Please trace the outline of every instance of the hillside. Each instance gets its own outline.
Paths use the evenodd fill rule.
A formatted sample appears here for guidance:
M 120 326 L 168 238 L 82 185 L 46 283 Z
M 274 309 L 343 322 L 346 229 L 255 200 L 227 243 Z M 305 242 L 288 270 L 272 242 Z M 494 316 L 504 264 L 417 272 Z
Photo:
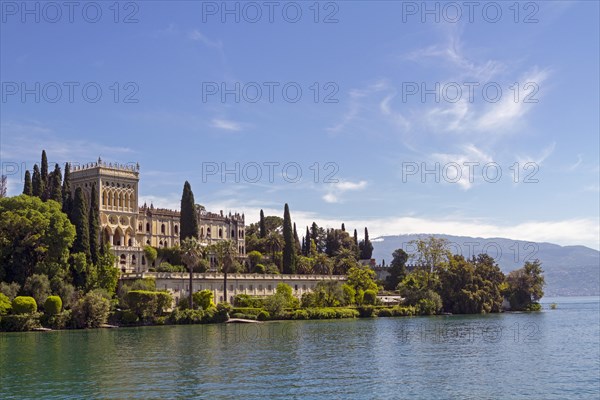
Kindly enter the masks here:
M 453 253 L 462 254 L 466 257 L 484 252 L 495 258 L 504 273 L 519 268 L 528 260 L 539 259 L 545 272 L 546 283 L 545 296 L 569 296 L 600 295 L 600 252 L 584 246 L 564 246 L 548 243 L 540 243 L 521 241 L 503 238 L 479 238 L 445 235 L 434 235 L 448 240 Z M 373 256 L 379 264 L 383 258 L 388 265 L 392 258 L 392 254 L 395 249 L 402 248 L 410 254 L 414 252 L 409 242 L 425 235 L 412 235 L 385 236 L 376 238 L 372 240 L 374 248 Z

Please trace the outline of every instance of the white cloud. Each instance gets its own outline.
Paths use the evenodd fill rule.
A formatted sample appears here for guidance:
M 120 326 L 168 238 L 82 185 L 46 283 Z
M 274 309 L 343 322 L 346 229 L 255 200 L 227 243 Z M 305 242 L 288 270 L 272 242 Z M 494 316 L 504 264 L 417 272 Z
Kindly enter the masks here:
M 342 194 L 348 191 L 357 191 L 365 189 L 367 185 L 367 181 L 362 180 L 358 182 L 344 181 L 339 182 L 330 184 L 328 188 L 330 190 L 323 196 L 323 200 L 328 203 L 337 203 L 342 202 Z
M 213 119 L 211 122 L 211 127 L 231 131 L 240 131 L 242 128 L 241 124 L 231 120 L 221 119 Z
M 462 152 L 457 154 L 445 153 L 436 153 L 432 154 L 433 161 L 440 163 L 440 170 L 445 171 L 445 175 L 443 181 L 451 183 L 456 183 L 466 190 L 470 189 L 475 182 L 475 175 L 471 169 L 476 165 L 470 163 L 475 163 L 479 166 L 492 162 L 492 157 L 488 154 L 478 148 L 473 144 L 467 144 L 462 146 Z

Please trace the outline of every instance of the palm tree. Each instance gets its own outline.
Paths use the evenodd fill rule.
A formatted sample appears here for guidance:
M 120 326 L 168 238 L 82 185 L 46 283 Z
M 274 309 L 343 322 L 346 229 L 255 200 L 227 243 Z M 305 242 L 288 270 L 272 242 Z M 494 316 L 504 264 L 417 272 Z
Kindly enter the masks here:
M 227 302 L 228 301 L 227 290 L 227 274 L 232 271 L 233 266 L 235 261 L 238 256 L 237 246 L 233 241 L 229 240 L 222 240 L 211 246 L 212 250 L 215 254 L 217 259 L 218 267 L 220 267 L 224 275 L 224 301 Z
M 276 232 L 270 232 L 267 237 L 266 240 L 267 245 L 271 251 L 271 259 L 274 264 L 275 262 L 275 252 L 281 248 L 282 243 L 282 239 L 280 234 Z
M 189 303 L 190 309 L 193 309 L 193 270 L 194 268 L 204 256 L 204 250 L 200 243 L 193 237 L 188 237 L 181 242 L 181 255 L 182 261 L 186 264 L 189 269 Z

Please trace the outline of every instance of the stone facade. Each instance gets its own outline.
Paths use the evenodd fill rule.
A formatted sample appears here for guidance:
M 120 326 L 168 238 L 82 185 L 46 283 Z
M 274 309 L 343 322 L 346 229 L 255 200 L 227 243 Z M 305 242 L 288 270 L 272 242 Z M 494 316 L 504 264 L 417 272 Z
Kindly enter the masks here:
M 143 247 L 149 245 L 156 247 L 171 247 L 179 245 L 180 211 L 157 208 L 145 205 L 138 207 L 139 165 L 123 165 L 107 163 L 98 158 L 97 162 L 73 167 L 71 174 L 71 184 L 73 192 L 78 186 L 82 188 L 88 199 L 90 199 L 92 185 L 97 187 L 100 221 L 100 234 L 105 242 L 110 243 L 111 249 L 117 258 L 116 266 L 126 273 L 139 273 L 146 272 L 150 266 L 146 262 Z M 202 206 L 197 205 L 197 216 L 199 228 L 199 240 L 201 244 L 209 245 L 222 240 L 234 240 L 237 244 L 239 254 L 241 258 L 245 258 L 245 243 L 244 236 L 245 226 L 243 214 L 228 214 L 207 212 Z
M 229 303 L 233 305 L 233 297 L 238 294 L 245 294 L 255 296 L 268 296 L 273 295 L 278 284 L 283 283 L 290 285 L 293 295 L 299 298 L 305 293 L 311 292 L 319 282 L 335 280 L 344 282 L 347 276 L 339 275 L 296 275 L 242 274 L 229 274 L 227 279 Z M 157 290 L 166 290 L 172 294 L 176 303 L 182 298 L 189 296 L 189 273 L 133 273 L 122 275 L 121 279 L 125 281 L 138 279 L 149 278 L 155 279 Z M 224 278 L 222 273 L 204 273 L 193 275 L 193 291 L 212 290 L 215 303 L 223 302 L 224 290 Z

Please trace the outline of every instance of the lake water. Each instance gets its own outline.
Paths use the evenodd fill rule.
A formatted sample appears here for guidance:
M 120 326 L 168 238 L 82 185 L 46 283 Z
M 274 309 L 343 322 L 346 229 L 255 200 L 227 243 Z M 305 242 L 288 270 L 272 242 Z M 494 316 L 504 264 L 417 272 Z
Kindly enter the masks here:
M 0 395 L 1 399 L 32 398 L 72 399 L 77 398 L 199 398 L 224 399 L 303 398 L 327 399 L 410 398 L 433 399 L 463 398 L 484 399 L 598 399 L 600 395 L 600 303 L 598 297 L 544 299 L 544 311 L 539 313 L 511 313 L 481 316 L 449 316 L 318 321 L 293 321 L 240 325 L 207 325 L 128 328 L 40 333 L 0 334 Z M 559 304 L 557 310 L 550 310 L 548 306 L 553 301 Z

